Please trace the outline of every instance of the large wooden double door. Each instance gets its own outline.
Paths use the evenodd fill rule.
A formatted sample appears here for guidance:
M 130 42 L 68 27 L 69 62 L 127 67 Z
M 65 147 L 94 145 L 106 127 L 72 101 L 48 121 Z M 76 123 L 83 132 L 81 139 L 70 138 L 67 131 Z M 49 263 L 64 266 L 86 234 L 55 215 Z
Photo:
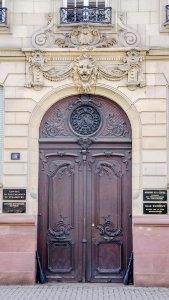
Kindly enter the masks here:
M 112 105 L 109 101 L 98 96 L 94 98 L 88 95 L 84 98 L 76 96 L 64 100 L 52 107 L 44 117 L 42 121 L 40 132 L 39 215 L 38 246 L 40 256 L 48 281 L 103 282 L 122 282 L 127 266 L 128 259 L 132 249 L 131 240 L 131 157 L 130 126 L 126 116 L 117 105 Z M 94 121 L 96 129 L 89 129 Z M 93 134 L 87 130 L 94 130 Z M 98 110 L 102 107 L 102 113 Z M 71 120 L 75 120 L 75 126 Z M 97 127 L 98 118 L 100 118 Z

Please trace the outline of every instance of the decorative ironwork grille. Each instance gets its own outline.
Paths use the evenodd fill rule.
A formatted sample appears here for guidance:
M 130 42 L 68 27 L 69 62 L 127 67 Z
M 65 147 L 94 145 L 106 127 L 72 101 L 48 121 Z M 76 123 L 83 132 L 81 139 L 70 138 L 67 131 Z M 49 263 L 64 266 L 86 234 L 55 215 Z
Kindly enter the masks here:
M 72 112 L 72 113 L 70 117 L 70 123 L 73 130 L 77 133 L 85 136 L 90 135 L 96 132 L 99 128 L 101 124 L 101 117 L 99 113 L 94 107 L 86 105 L 82 105 L 78 107 Z
M 169 23 L 169 5 L 166 5 L 166 23 Z
M 69 8 L 61 8 L 60 11 L 60 22 L 61 24 L 80 23 L 94 23 L 111 24 L 112 13 L 112 9 L 110 7 L 104 8 L 92 7 L 84 6 L 80 8 L 79 7 Z
M 0 24 L 7 24 L 7 8 L 0 8 Z

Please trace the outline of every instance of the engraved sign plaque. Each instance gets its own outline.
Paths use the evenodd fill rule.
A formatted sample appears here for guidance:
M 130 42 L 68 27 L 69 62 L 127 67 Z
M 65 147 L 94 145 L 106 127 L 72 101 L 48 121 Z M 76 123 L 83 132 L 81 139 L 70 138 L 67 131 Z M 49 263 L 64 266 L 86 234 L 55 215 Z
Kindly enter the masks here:
M 3 189 L 3 200 L 18 200 L 16 201 L 21 200 L 26 200 L 26 189 Z
M 167 214 L 167 203 L 162 203 L 151 202 L 147 203 L 144 203 L 143 206 L 143 213 L 146 214 Z
M 167 190 L 143 190 L 143 200 L 146 201 L 167 201 Z
M 3 213 L 26 213 L 26 203 L 24 202 L 3 202 Z

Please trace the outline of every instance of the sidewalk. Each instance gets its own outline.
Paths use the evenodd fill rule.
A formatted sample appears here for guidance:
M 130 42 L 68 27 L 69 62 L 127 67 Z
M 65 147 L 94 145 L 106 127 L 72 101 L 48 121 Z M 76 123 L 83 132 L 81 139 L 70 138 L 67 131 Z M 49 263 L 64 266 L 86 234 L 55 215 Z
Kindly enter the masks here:
M 44 284 L 46 285 L 24 286 L 0 286 L 0 300 L 169 300 L 169 288 L 136 288 L 132 286 L 127 287 L 109 284 L 52 284 Z

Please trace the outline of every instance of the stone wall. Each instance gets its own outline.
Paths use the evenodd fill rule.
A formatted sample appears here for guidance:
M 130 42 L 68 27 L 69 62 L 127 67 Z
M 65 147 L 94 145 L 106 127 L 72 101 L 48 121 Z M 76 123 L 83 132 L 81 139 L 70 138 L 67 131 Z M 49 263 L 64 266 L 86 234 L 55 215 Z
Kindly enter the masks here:
M 48 14 L 53 13 L 56 24 L 60 25 L 60 8 L 64 3 L 60 0 L 40 0 L 42 1 L 36 0 L 9 0 L 5 3 L 8 9 L 8 28 L 1 26 L 0 29 L 0 33 L 3 39 L 3 44 L 1 44 L 1 48 L 20 48 L 31 47 L 31 37 L 34 32 L 42 27 L 47 25 L 47 18 Z M 166 19 L 165 10 L 165 5 L 167 4 L 167 0 L 117 0 L 115 1 L 110 1 L 110 5 L 113 9 L 114 29 L 117 26 L 116 15 L 123 13 L 126 24 L 137 30 L 141 36 L 142 45 L 145 47 L 169 47 L 168 34 L 169 30 L 165 24 Z
M 62 5 L 62 1 L 19 0 L 7 1 L 9 21 L 9 28 L 0 26 L 0 38 L 3 42 L 0 46 L 0 83 L 4 88 L 5 106 L 4 117 L 5 121 L 4 134 L 3 168 L 2 183 L 4 188 L 27 188 L 26 215 L 22 217 L 18 215 L 12 216 L 2 214 L 0 220 L 1 233 L 0 268 L 0 283 L 35 283 L 35 263 L 36 237 L 37 226 L 36 221 L 38 206 L 39 128 L 43 115 L 54 103 L 65 97 L 80 93 L 72 77 L 72 73 L 67 77 L 54 81 L 43 78 L 41 85 L 35 84 L 35 77 L 28 83 L 31 66 L 35 67 L 34 72 L 40 70 L 32 62 L 32 56 L 36 52 L 32 45 L 32 35 L 47 24 L 47 16 L 51 11 L 54 15 L 53 22 L 59 24 L 59 9 Z M 165 0 L 121 0 L 113 3 L 116 15 L 123 12 L 126 24 L 141 35 L 141 41 L 136 50 L 143 59 L 137 64 L 144 74 L 146 84 L 134 83 L 134 90 L 129 87 L 129 73 L 117 80 L 111 80 L 103 76 L 97 77 L 89 93 L 105 96 L 119 104 L 127 114 L 132 126 L 132 198 L 134 223 L 133 230 L 135 285 L 169 285 L 167 268 L 162 268 L 165 258 L 169 259 L 164 247 L 168 247 L 167 241 L 168 216 L 163 218 L 158 216 L 147 219 L 143 214 L 143 189 L 167 189 L 168 180 L 167 147 L 167 109 L 169 74 L 169 49 L 168 29 L 165 23 Z M 41 50 L 45 58 L 49 59 L 51 65 L 62 70 L 69 64 L 75 62 L 76 58 L 85 53 L 88 57 L 92 57 L 96 64 L 111 68 L 124 63 L 128 52 L 135 46 L 121 47 L 115 46 L 104 48 L 68 48 L 50 47 Z M 101 28 L 102 32 L 118 34 L 118 26 Z M 73 30 L 64 26 L 59 26 L 53 29 L 62 34 Z M 11 152 L 19 152 L 21 156 L 20 161 L 11 161 Z M 146 250 L 147 240 L 154 240 L 150 248 Z M 157 248 L 159 235 L 160 237 L 160 246 L 164 240 L 164 246 Z M 161 257 L 161 264 L 158 270 L 157 257 Z M 149 252 L 149 264 L 147 264 L 147 256 L 144 251 Z M 156 279 L 158 271 L 158 277 L 162 278 L 160 282 Z M 0 212 L 2 212 L 2 202 L 1 200 Z M 152 258 L 152 253 L 156 253 Z M 8 269 L 6 264 L 8 260 Z

